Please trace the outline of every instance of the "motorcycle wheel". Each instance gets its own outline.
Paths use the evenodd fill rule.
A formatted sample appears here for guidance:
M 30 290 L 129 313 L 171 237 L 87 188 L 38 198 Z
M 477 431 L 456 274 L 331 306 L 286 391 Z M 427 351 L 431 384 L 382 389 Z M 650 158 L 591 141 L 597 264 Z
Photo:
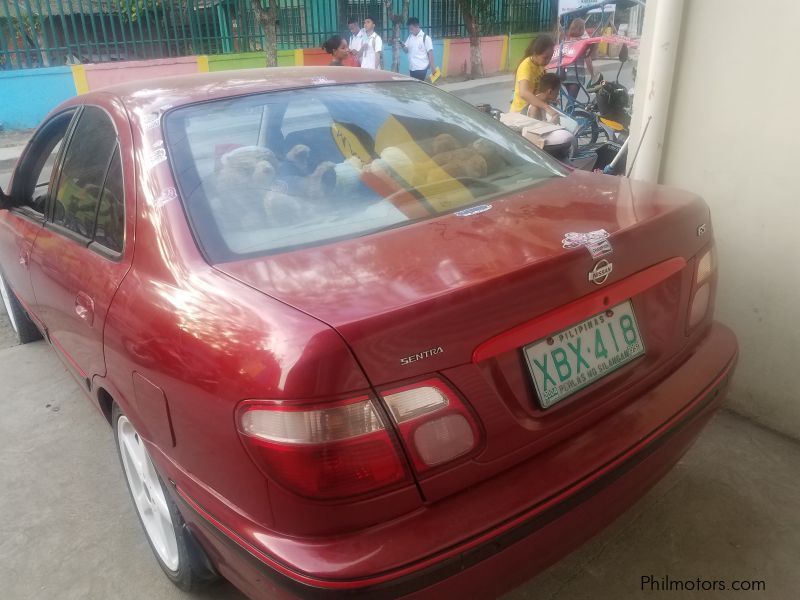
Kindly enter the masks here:
M 599 128 L 596 116 L 589 112 L 581 110 L 574 110 L 570 116 L 578 123 L 578 127 L 575 131 L 575 135 L 577 142 L 578 150 L 593 145 L 597 142 L 599 134 Z

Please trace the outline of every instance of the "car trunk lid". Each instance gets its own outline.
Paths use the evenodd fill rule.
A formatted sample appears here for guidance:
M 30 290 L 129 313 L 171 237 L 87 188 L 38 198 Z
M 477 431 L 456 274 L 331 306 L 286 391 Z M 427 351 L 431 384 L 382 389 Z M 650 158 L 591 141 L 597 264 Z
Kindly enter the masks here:
M 487 474 L 555 443 L 590 417 L 596 420 L 616 406 L 608 400 L 633 387 L 669 363 L 686 343 L 683 324 L 691 286 L 690 269 L 682 267 L 711 239 L 710 228 L 700 237 L 697 228 L 708 220 L 708 210 L 702 200 L 688 193 L 626 179 L 575 173 L 487 203 L 482 210 L 461 211 L 387 231 L 335 243 L 216 266 L 233 277 L 329 324 L 347 341 L 373 385 L 380 391 L 437 372 L 460 392 L 477 413 L 486 434 L 480 452 L 470 461 L 473 473 L 456 476 L 431 475 L 421 487 L 429 498 L 444 495 L 482 473 Z M 502 335 L 632 276 L 673 258 L 681 260 L 650 288 L 640 289 L 631 301 L 646 348 L 646 355 L 545 411 L 541 406 L 520 348 L 524 343 L 481 354 L 475 351 Z M 564 248 L 567 233 L 586 233 L 605 229 L 613 252 L 597 259 L 583 246 Z M 612 265 L 605 282 L 592 282 L 589 275 L 603 259 Z M 572 322 L 590 317 L 603 299 L 588 305 Z

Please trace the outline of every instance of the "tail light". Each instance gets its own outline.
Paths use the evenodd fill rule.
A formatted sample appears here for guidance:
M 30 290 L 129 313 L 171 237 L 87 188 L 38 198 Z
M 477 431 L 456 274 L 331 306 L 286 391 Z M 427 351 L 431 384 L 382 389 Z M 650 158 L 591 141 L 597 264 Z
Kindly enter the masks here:
M 365 494 L 410 479 L 397 446 L 372 398 L 364 395 L 346 401 L 311 404 L 289 404 L 285 402 L 247 401 L 241 404 L 237 412 L 237 424 L 239 432 L 252 458 L 265 474 L 288 489 L 303 496 L 323 499 L 342 498 Z
M 422 473 L 468 454 L 478 446 L 481 438 L 476 419 L 452 389 L 439 379 L 434 378 L 383 391 L 381 395 L 395 423 L 416 471 Z
M 710 279 L 716 267 L 713 248 L 708 250 L 698 259 L 695 274 L 695 284 L 699 285 Z
M 711 298 L 711 281 L 716 269 L 716 262 L 713 248 L 710 248 L 696 260 L 695 277 L 693 286 L 694 290 L 690 307 L 688 321 L 688 328 L 691 329 L 701 322 L 707 314 Z

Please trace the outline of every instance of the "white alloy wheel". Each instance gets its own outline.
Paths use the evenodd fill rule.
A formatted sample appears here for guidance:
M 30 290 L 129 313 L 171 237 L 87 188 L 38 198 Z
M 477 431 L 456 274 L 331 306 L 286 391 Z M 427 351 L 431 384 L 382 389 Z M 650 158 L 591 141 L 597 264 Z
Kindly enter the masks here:
M 19 333 L 19 330 L 11 303 L 10 291 L 7 287 L 2 275 L 0 275 L 0 294 L 4 306 L 12 327 L 15 333 Z
M 162 485 L 142 440 L 126 416 L 121 415 L 117 421 L 117 438 L 124 469 L 134 502 L 146 532 L 156 553 L 165 566 L 172 571 L 178 571 L 180 564 L 178 546 L 174 525 Z

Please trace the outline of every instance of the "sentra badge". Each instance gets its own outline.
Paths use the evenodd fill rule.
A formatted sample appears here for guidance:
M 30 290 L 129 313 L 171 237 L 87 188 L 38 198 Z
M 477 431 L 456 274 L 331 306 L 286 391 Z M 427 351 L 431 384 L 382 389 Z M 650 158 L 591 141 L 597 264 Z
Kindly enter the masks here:
M 438 354 L 443 353 L 443 349 L 440 345 L 439 347 L 429 349 L 422 352 L 411 355 L 400 359 L 401 365 L 407 365 L 417 361 L 425 359 Z

